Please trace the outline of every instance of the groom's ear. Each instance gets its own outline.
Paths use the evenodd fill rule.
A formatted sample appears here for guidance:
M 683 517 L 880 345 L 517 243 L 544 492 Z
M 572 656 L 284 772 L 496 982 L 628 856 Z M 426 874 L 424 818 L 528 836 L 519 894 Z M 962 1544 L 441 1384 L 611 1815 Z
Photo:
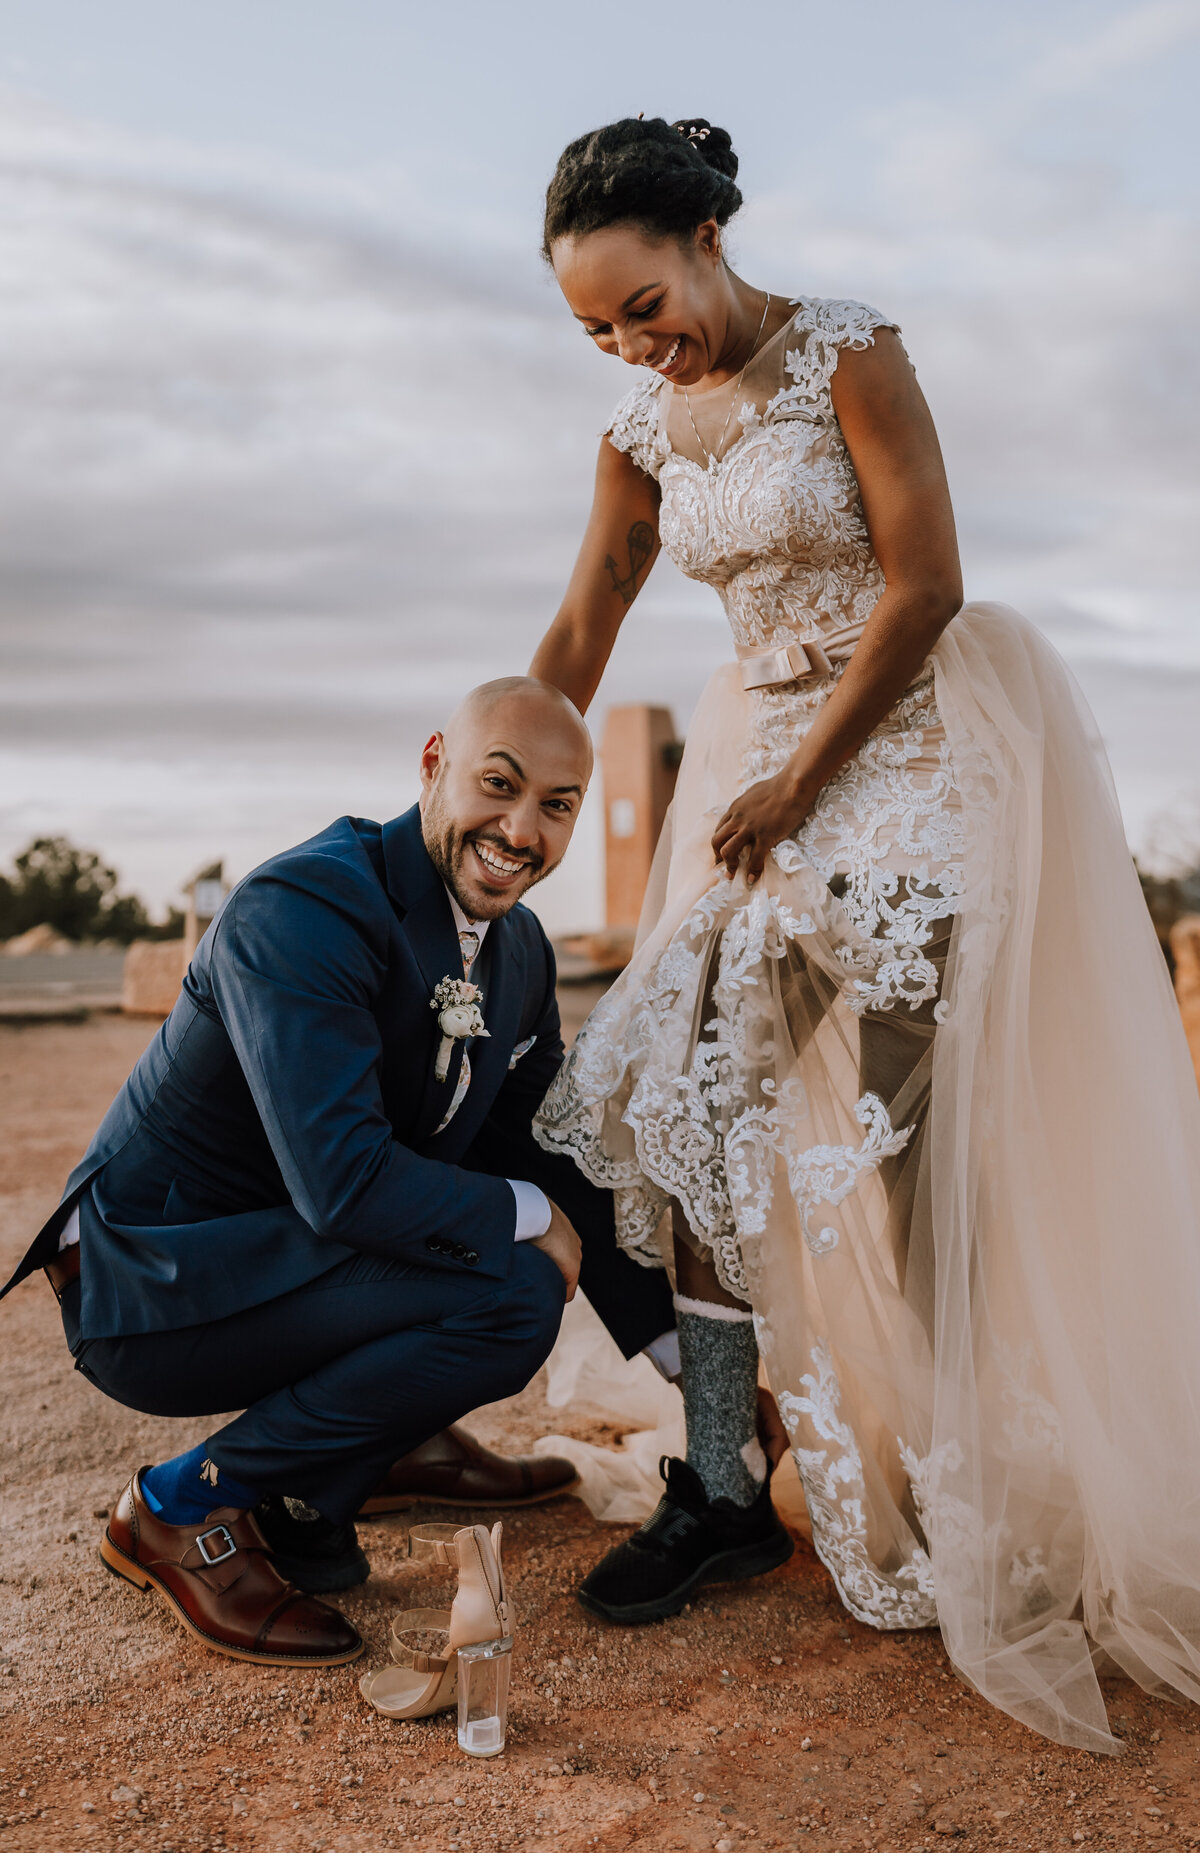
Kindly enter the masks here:
M 421 798 L 422 803 L 436 780 L 438 774 L 445 762 L 445 750 L 443 734 L 435 732 L 428 740 L 423 749 L 420 760 Z

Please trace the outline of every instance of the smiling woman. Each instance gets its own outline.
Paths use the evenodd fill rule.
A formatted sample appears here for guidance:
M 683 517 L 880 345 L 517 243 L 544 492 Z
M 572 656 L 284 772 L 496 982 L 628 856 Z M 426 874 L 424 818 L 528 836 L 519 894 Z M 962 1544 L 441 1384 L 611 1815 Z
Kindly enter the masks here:
M 1200 1109 L 1178 1015 L 1138 887 L 1094 724 L 1066 669 L 1033 626 L 1004 606 L 962 602 L 954 521 L 935 429 L 893 320 L 865 303 L 757 290 L 726 264 L 722 230 L 740 200 L 729 138 L 706 123 L 623 120 L 570 144 L 548 191 L 545 248 L 571 313 L 602 352 L 643 369 L 601 439 L 592 514 L 569 586 L 532 668 L 585 709 L 658 548 L 722 599 L 737 658 L 715 673 L 695 712 L 633 960 L 585 1025 L 540 1111 L 538 1137 L 614 1192 L 619 1239 L 649 1267 L 673 1262 L 688 1444 L 653 1518 L 588 1575 L 580 1600 L 613 1622 L 675 1614 L 702 1582 L 768 1572 L 791 1548 L 772 1510 L 768 1454 L 790 1442 L 808 1503 L 815 1546 L 852 1614 L 878 1628 L 940 1627 L 955 1667 L 994 1703 L 1061 1742 L 1112 1751 L 1097 1664 L 1200 1699 Z M 787 1433 L 773 1431 L 755 1397 L 761 1356 Z

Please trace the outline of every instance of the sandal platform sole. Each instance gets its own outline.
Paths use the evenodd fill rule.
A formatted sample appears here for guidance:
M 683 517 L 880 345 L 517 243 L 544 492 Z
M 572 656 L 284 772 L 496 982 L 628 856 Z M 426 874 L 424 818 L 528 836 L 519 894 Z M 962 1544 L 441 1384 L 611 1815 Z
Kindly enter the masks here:
M 296 1666 L 334 1666 L 348 1663 L 360 1657 L 367 1645 L 361 1639 L 353 1650 L 334 1655 L 283 1655 L 233 1646 L 208 1633 L 191 1620 L 170 1588 L 144 1566 L 127 1556 L 113 1541 L 106 1531 L 99 1547 L 100 1557 L 109 1570 L 141 1590 L 152 1588 L 167 1600 L 184 1628 L 205 1646 L 227 1656 L 263 1665 L 283 1667 Z
M 668 1594 L 650 1601 L 625 1605 L 603 1603 L 584 1589 L 577 1590 L 578 1601 L 589 1612 L 609 1621 L 627 1625 L 657 1621 L 677 1614 L 690 1599 L 695 1590 L 705 1584 L 749 1579 L 778 1567 L 790 1558 L 795 1548 L 791 1536 L 781 1526 L 777 1533 L 758 1543 L 719 1553 L 709 1559 Z

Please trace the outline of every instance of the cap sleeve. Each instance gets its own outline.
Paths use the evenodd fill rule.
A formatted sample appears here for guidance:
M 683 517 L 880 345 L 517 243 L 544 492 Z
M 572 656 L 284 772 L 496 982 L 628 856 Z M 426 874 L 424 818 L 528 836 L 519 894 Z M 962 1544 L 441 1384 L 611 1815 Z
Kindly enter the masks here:
M 666 445 L 660 434 L 660 403 L 661 379 L 640 380 L 620 401 L 602 435 L 618 450 L 627 453 L 641 470 L 657 480 L 666 452 Z
M 770 408 L 773 417 L 804 417 L 822 422 L 834 419 L 829 385 L 843 349 L 861 350 L 873 345 L 876 332 L 881 327 L 899 332 L 899 324 L 870 305 L 852 300 L 801 298 L 786 345 L 785 372 L 787 383 Z

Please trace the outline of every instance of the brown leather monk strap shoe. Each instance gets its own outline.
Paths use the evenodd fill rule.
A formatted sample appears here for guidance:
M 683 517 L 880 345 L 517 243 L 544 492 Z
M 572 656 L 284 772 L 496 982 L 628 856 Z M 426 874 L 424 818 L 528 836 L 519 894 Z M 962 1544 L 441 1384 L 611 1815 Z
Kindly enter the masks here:
M 417 1503 L 434 1503 L 453 1508 L 518 1507 L 539 1503 L 572 1491 L 580 1482 L 574 1465 L 566 1459 L 548 1456 L 507 1459 L 484 1447 L 457 1424 L 440 1433 L 395 1463 L 361 1507 L 361 1517 L 401 1511 Z
M 99 1553 L 108 1568 L 142 1589 L 152 1587 L 167 1599 L 185 1628 L 211 1649 L 237 1658 L 274 1666 L 330 1666 L 354 1660 L 364 1651 L 364 1642 L 347 1619 L 330 1606 L 300 1592 L 277 1572 L 260 1529 L 250 1513 L 227 1506 L 213 1510 L 200 1525 L 171 1526 L 151 1511 L 140 1486 L 141 1469 L 122 1494 L 104 1534 Z

